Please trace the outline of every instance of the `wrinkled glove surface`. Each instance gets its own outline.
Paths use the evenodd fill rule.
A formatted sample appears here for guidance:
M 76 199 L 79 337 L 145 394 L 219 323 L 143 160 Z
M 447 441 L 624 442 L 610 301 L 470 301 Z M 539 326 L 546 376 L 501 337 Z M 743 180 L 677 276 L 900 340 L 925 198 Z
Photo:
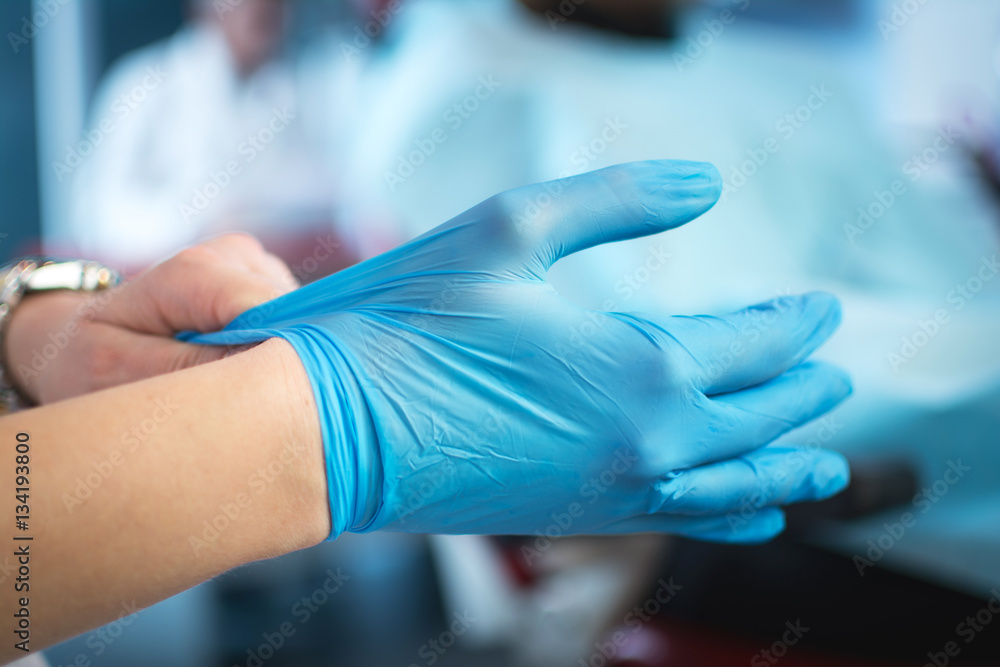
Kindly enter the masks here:
M 776 300 L 725 316 L 657 316 L 586 310 L 560 297 L 543 278 L 557 259 L 591 246 L 657 233 L 686 223 L 712 207 L 721 192 L 720 176 L 709 163 L 653 161 L 629 164 L 499 194 L 406 245 L 245 312 L 221 332 L 194 336 L 204 344 L 243 344 L 277 336 L 290 342 L 306 367 L 318 403 L 327 463 L 332 532 L 388 530 L 442 533 L 536 534 L 558 524 L 561 534 L 664 531 L 712 540 L 753 542 L 768 539 L 783 530 L 782 504 L 828 497 L 846 486 L 849 469 L 840 454 L 816 449 L 767 446 L 779 436 L 827 412 L 850 393 L 850 383 L 836 367 L 803 361 L 834 331 L 841 317 L 837 300 L 822 293 Z

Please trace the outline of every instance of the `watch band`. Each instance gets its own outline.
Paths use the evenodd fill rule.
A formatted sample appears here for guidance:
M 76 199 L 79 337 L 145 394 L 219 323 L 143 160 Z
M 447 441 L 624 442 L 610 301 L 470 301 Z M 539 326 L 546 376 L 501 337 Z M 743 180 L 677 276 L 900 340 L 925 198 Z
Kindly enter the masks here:
M 63 260 L 40 257 L 31 257 L 17 260 L 0 269 L 0 415 L 32 405 L 32 401 L 20 391 L 6 362 L 5 347 L 6 332 L 14 310 L 26 294 L 41 291 L 64 290 L 93 292 L 115 286 L 121 282 L 121 276 L 112 269 L 96 262 L 81 260 Z

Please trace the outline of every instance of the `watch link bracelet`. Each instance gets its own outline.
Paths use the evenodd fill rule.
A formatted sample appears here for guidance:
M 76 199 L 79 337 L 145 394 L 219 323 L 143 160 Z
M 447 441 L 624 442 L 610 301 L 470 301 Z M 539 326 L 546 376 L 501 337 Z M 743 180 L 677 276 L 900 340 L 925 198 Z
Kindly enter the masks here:
M 8 366 L 5 354 L 5 336 L 14 310 L 25 296 L 36 292 L 62 290 L 93 292 L 112 287 L 121 282 L 121 277 L 116 271 L 96 262 L 81 260 L 63 260 L 45 257 L 29 257 L 12 262 L 0 269 L 0 415 L 30 406 L 34 403 L 19 390 L 14 379 L 13 369 Z

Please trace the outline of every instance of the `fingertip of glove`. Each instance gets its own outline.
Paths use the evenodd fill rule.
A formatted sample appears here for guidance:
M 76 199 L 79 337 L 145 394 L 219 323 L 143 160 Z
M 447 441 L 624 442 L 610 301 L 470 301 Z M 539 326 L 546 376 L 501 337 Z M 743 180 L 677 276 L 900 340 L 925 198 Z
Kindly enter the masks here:
M 661 174 L 668 180 L 664 185 L 674 191 L 681 190 L 681 194 L 687 198 L 701 200 L 710 206 L 716 202 L 722 193 L 722 176 L 714 164 L 707 162 L 672 160 L 664 160 L 659 163 Z
M 853 382 L 847 372 L 837 367 L 833 367 L 832 375 L 836 384 L 834 393 L 838 404 L 851 396 L 854 392 Z
M 734 534 L 733 542 L 744 544 L 756 544 L 770 541 L 782 533 L 786 526 L 785 512 L 777 508 L 762 508 L 745 530 Z
M 827 292 L 817 291 L 803 295 L 805 314 L 811 316 L 821 324 L 816 331 L 817 336 L 827 337 L 838 328 L 842 320 L 842 308 L 840 300 L 835 296 Z
M 816 461 L 812 477 L 814 489 L 813 499 L 820 500 L 834 496 L 844 490 L 848 485 L 851 478 L 850 467 L 846 458 L 838 452 L 823 451 Z
M 766 542 L 776 537 L 783 532 L 786 526 L 785 512 L 780 509 L 771 507 L 765 507 L 758 510 L 754 516 L 748 520 L 738 516 L 730 526 L 714 531 L 704 532 L 693 537 L 709 541 L 738 544 L 756 544 Z
M 819 361 L 808 360 L 790 370 L 789 374 L 798 373 L 807 378 L 821 380 L 824 384 L 824 394 L 828 399 L 829 409 L 843 401 L 852 394 L 854 390 L 852 380 L 849 374 L 839 366 Z
M 776 508 L 766 508 L 761 510 L 757 517 L 752 530 L 749 530 L 745 536 L 744 543 L 758 543 L 768 541 L 776 537 L 784 531 L 786 527 L 786 519 L 784 511 Z

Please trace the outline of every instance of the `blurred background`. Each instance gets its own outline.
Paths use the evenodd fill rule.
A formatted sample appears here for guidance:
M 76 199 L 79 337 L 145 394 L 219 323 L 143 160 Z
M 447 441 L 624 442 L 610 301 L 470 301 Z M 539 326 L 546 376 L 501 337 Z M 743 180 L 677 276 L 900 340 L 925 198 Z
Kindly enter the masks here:
M 124 603 L 122 620 L 47 651 L 51 665 L 378 665 L 801 665 L 1000 665 L 1000 397 L 1000 2 L 976 0 L 2 0 L 0 60 L 0 261 L 35 251 L 105 260 L 131 275 L 203 238 L 236 229 L 255 233 L 306 283 L 397 245 L 504 189 L 644 158 L 711 160 L 724 175 L 724 197 L 710 213 L 678 231 L 583 252 L 557 265 L 550 279 L 563 294 L 585 305 L 686 314 L 720 312 L 784 294 L 824 288 L 844 300 L 844 327 L 820 355 L 849 369 L 856 395 L 834 414 L 786 439 L 843 451 L 852 462 L 853 485 L 838 499 L 792 510 L 787 535 L 768 545 L 732 548 L 667 537 L 563 538 L 558 524 L 526 538 L 349 535 L 310 551 L 242 568 L 140 613 Z

